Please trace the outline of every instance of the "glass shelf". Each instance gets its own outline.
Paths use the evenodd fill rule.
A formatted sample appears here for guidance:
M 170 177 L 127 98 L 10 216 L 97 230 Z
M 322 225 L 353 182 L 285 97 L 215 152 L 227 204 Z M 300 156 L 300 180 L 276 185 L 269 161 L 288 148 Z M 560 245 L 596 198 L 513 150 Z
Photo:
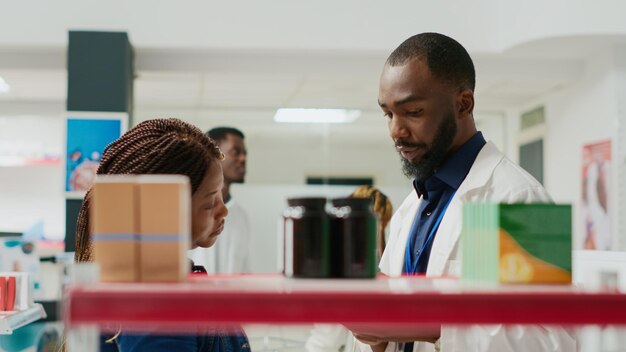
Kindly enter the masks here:
M 4 311 L 0 312 L 0 335 L 9 335 L 13 333 L 13 331 L 21 327 L 46 317 L 46 314 L 41 304 L 34 304 L 32 307 L 21 311 Z
M 222 325 L 248 323 L 293 324 L 322 323 L 387 324 L 395 325 L 440 324 L 626 324 L 626 294 L 615 292 L 583 290 L 569 285 L 528 285 L 522 286 L 472 285 L 452 279 L 398 278 L 378 278 L 374 280 L 322 280 L 285 278 L 279 275 L 194 278 L 188 283 L 155 284 L 87 284 L 71 286 L 66 294 L 65 317 L 67 325 L 94 325 L 102 327 L 119 324 L 129 327 L 158 327 L 168 330 L 184 329 L 196 324 L 217 324 Z

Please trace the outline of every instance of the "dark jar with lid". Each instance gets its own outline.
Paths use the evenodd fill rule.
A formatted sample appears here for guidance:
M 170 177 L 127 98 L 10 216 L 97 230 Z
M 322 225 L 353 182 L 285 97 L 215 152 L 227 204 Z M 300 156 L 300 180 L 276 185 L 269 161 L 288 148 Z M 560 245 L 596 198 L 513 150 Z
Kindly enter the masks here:
M 329 212 L 331 227 L 330 235 L 331 257 L 331 276 L 337 278 L 373 278 L 376 274 L 376 230 L 377 220 L 376 215 L 372 212 L 370 199 L 362 198 L 337 198 L 332 200 L 332 206 Z
M 284 226 L 285 250 L 284 260 L 285 276 L 308 278 L 326 278 L 330 276 L 329 229 L 329 219 L 325 210 L 326 198 L 320 197 L 313 198 L 288 198 L 288 207 L 284 213 Z

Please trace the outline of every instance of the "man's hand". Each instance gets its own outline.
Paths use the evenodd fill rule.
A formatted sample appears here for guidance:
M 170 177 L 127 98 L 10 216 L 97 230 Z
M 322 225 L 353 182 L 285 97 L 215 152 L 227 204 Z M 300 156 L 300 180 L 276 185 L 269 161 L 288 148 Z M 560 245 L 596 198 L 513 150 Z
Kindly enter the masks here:
M 348 325 L 347 328 L 352 331 L 353 335 L 362 342 L 372 346 L 382 344 L 383 341 L 386 347 L 387 342 L 405 342 L 422 341 L 434 343 L 440 338 L 440 326 L 401 327 L 397 326 L 386 327 L 367 325 Z
M 361 342 L 370 346 L 371 347 L 373 352 L 384 352 L 389 342 L 381 340 L 378 338 L 373 336 L 360 334 L 356 333 L 353 333 L 354 337 Z

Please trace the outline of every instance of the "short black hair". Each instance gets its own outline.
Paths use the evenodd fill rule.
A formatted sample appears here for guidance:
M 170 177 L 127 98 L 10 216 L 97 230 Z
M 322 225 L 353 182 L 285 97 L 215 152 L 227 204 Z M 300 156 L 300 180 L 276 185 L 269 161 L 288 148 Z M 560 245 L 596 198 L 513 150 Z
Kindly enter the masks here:
M 475 70 L 472 59 L 464 47 L 454 39 L 439 33 L 423 33 L 412 36 L 406 40 L 392 52 L 388 58 L 386 63 L 391 66 L 401 66 L 413 59 L 424 59 L 432 75 L 435 77 L 460 88 L 468 88 L 473 91 L 475 88 Z
M 232 134 L 238 136 L 243 139 L 244 139 L 244 134 L 238 129 L 231 127 L 217 127 L 208 131 L 207 134 L 211 139 L 217 142 L 221 142 L 227 138 L 227 135 Z

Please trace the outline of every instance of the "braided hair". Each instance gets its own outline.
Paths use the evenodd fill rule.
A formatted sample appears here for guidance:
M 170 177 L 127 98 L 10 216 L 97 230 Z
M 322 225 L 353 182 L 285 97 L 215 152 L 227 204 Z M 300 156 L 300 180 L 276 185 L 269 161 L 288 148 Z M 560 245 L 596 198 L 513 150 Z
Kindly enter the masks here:
M 377 258 L 380 259 L 385 247 L 385 229 L 391 218 L 393 213 L 392 205 L 388 198 L 379 190 L 371 186 L 363 185 L 356 188 L 350 197 L 357 198 L 369 198 L 372 202 L 374 212 L 376 213 L 379 219 L 377 233 L 377 244 L 376 248 L 377 254 Z
M 189 177 L 192 193 L 195 193 L 201 184 L 213 160 L 220 160 L 225 158 L 214 141 L 196 127 L 177 118 L 147 120 L 137 125 L 105 148 L 97 170 L 97 175 L 118 174 L 181 174 Z M 79 212 L 77 224 L 75 262 L 92 261 L 92 241 L 89 229 L 89 212 L 91 197 L 91 189 L 86 194 Z

